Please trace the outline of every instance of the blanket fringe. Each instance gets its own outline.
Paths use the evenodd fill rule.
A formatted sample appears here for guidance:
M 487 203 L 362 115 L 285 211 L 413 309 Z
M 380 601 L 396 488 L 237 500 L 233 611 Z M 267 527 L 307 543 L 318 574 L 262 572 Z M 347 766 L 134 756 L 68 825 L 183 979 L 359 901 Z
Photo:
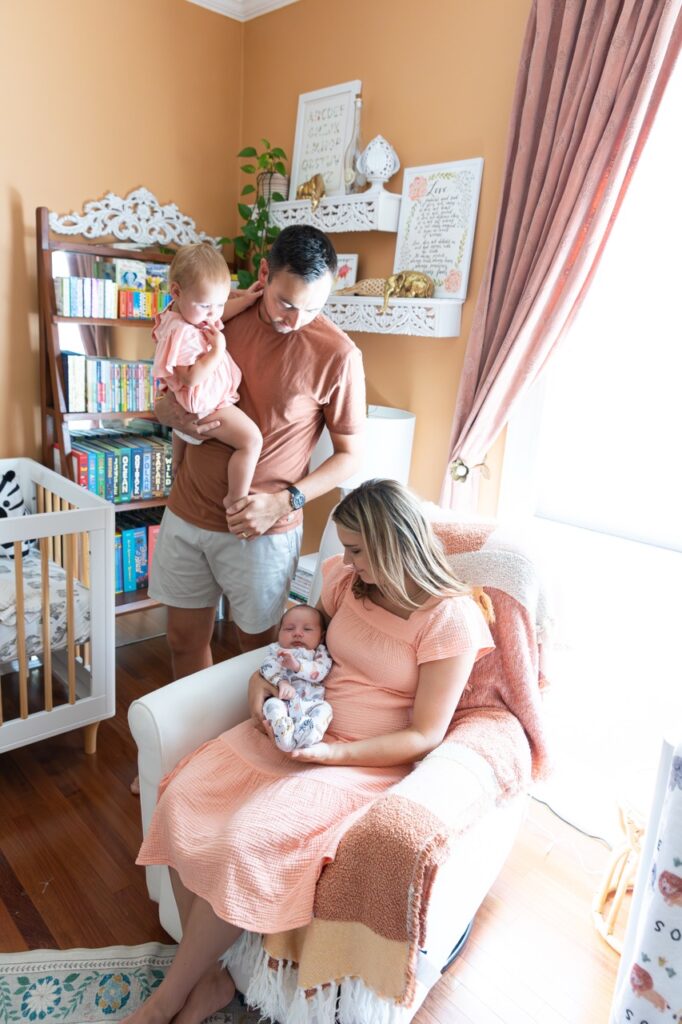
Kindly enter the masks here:
M 284 960 L 274 961 L 263 947 L 261 934 L 243 932 L 239 939 L 220 959 L 224 967 L 250 979 L 244 997 L 249 1006 L 257 1008 L 263 1016 L 273 1024 L 335 1024 L 338 986 L 335 982 L 318 987 L 311 993 L 297 986 L 297 965 Z
M 403 1024 L 411 1018 L 411 1013 L 406 1008 L 379 996 L 366 986 L 362 980 L 355 978 L 351 979 L 345 978 L 341 984 L 338 1017 L 339 1024 L 394 1024 Z
M 366 1024 L 404 1024 L 410 1017 L 407 1009 L 380 997 L 357 978 L 344 978 L 340 986 L 336 982 L 316 987 L 313 993 L 297 986 L 297 965 L 279 960 L 276 968 L 262 945 L 262 936 L 256 933 L 244 932 L 220 960 L 224 967 L 250 979 L 247 990 L 244 994 L 247 1004 L 258 1009 L 266 1020 L 274 1024 Z

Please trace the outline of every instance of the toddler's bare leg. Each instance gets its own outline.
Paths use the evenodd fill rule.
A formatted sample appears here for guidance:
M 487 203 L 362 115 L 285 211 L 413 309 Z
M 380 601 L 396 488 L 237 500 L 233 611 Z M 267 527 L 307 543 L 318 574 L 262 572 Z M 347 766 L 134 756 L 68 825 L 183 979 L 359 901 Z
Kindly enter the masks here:
M 233 405 L 216 410 L 215 416 L 220 422 L 220 426 L 211 435 L 234 449 L 228 465 L 228 492 L 223 503 L 227 509 L 238 499 L 248 495 L 262 446 L 262 436 L 256 424 L 244 413 Z

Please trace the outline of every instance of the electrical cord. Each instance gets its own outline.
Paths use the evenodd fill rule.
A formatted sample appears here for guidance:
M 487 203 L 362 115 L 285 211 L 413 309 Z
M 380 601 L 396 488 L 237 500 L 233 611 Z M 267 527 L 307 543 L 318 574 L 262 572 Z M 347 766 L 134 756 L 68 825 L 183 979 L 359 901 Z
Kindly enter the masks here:
M 603 844 L 609 851 L 613 851 L 613 846 L 603 837 L 586 831 L 578 826 L 573 822 L 559 814 L 547 801 L 543 800 L 536 796 L 531 795 L 532 799 L 548 808 L 553 815 L 572 828 L 588 838 L 593 839 Z

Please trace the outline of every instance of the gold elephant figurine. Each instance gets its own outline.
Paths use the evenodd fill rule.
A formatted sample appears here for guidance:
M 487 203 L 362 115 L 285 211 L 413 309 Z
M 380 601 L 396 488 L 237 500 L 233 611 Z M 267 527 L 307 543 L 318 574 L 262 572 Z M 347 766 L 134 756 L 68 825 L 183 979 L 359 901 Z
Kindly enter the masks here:
M 435 283 L 429 275 L 416 271 L 405 270 L 390 276 L 386 279 L 383 295 L 384 301 L 383 307 L 378 312 L 378 316 L 386 313 L 390 297 L 401 298 L 429 298 L 433 296 L 435 289 Z
M 307 181 L 297 187 L 296 194 L 296 199 L 310 199 L 311 203 L 311 210 L 314 212 L 317 208 L 321 199 L 326 193 L 324 178 L 320 173 L 316 173 Z

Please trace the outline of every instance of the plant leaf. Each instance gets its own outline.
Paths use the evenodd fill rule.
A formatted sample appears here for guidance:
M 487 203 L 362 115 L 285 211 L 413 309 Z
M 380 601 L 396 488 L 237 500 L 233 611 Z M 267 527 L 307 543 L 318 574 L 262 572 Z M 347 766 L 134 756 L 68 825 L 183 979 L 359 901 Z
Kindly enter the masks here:
M 247 165 L 242 165 L 241 170 L 247 173 L 251 174 L 255 173 L 256 169 L 255 165 L 249 164 L 245 164 Z
M 240 289 L 247 289 L 256 279 L 256 275 L 249 271 L 245 270 L 238 270 L 237 273 L 239 285 Z
M 277 147 L 271 150 L 270 155 L 275 158 L 287 159 L 286 153 L 281 148 Z
M 270 150 L 271 146 L 270 142 L 267 139 L 263 138 L 261 140 L 264 146 L 267 150 Z
M 239 236 L 234 239 L 234 247 L 236 255 L 242 258 L 247 258 L 249 251 L 249 246 L 248 241 L 240 236 Z
M 280 174 L 284 176 L 286 175 L 286 169 L 284 164 L 279 160 L 275 165 L 275 170 Z
M 238 209 L 240 216 L 246 220 L 250 220 L 252 216 L 253 210 L 253 206 L 246 204 L 238 203 Z
M 281 193 L 277 192 L 273 192 L 271 195 L 271 199 L 276 202 L 281 202 L 285 201 L 284 197 Z
M 242 188 L 241 194 L 242 196 L 254 193 L 256 190 L 254 185 L 249 183 Z
M 253 157 L 257 156 L 257 150 L 253 147 L 245 147 L 236 155 L 240 158 Z
M 219 245 L 223 245 L 232 244 L 233 241 L 234 240 L 226 236 L 219 238 L 217 241 Z

